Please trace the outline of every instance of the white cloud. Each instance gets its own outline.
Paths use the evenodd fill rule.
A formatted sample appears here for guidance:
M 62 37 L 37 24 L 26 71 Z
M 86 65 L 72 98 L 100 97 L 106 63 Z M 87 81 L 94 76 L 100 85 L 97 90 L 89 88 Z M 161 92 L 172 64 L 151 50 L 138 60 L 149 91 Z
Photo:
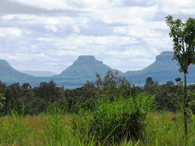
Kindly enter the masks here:
M 55 25 L 47 25 L 44 27 L 48 30 L 50 30 L 54 32 L 57 32 L 58 29 L 57 28 Z
M 161 21 L 151 22 L 152 21 L 147 22 L 145 21 L 143 26 L 144 28 L 155 29 L 162 29 L 163 30 L 168 29 L 167 25 L 166 25 L 165 21 Z
M 194 14 L 195 12 L 195 8 L 186 8 L 184 9 L 180 9 L 180 12 L 186 14 Z
M 1 28 L 0 29 L 0 37 L 4 37 L 11 36 L 20 37 L 22 34 L 22 30 L 21 30 L 17 28 L 3 27 Z
M 44 38 L 41 37 L 37 38 L 37 40 L 45 42 L 51 42 L 52 40 L 52 38 Z
M 147 50 L 146 48 L 138 50 L 137 48 L 137 50 L 133 48 L 125 51 L 110 51 L 105 53 L 108 54 L 108 57 L 103 60 L 105 64 L 107 64 L 112 68 L 117 69 L 123 72 L 135 70 L 140 70 L 146 67 L 155 61 L 155 55 L 159 55 L 158 50 L 157 52 L 154 48 L 152 51 L 149 49 Z M 152 58 L 154 59 L 151 59 Z
M 65 39 L 67 40 L 62 40 L 58 41 L 57 45 L 58 44 L 60 46 L 66 45 L 71 46 L 78 46 L 78 47 L 80 46 L 95 45 L 125 45 L 138 43 L 138 42 L 135 38 L 131 37 L 112 36 L 105 36 L 101 37 L 91 36 L 79 36 L 75 35 L 77 36 L 72 36 Z
M 124 34 L 137 37 L 160 37 L 161 35 L 162 34 L 158 32 L 148 28 L 139 27 L 133 26 L 135 27 L 119 27 L 114 30 L 115 33 L 118 34 Z
M 117 8 L 113 8 L 109 10 L 101 11 L 95 11 L 94 15 L 104 22 L 109 24 L 116 23 L 134 24 L 135 25 L 144 25 L 144 20 L 151 19 L 158 10 L 158 7 L 156 6 L 152 6 L 154 7 L 145 7 L 147 8 L 139 7 L 127 7 Z
M 57 53 L 58 56 L 60 56 L 73 55 L 78 56 L 82 54 L 82 53 L 74 51 L 66 50 L 58 50 Z
M 13 20 L 14 19 L 14 15 L 5 15 L 1 17 L 3 18 L 1 19 L 9 20 Z
M 59 20 L 57 18 L 49 17 L 51 18 L 47 18 L 43 21 L 45 21 L 45 24 L 49 24 L 54 25 L 60 24 Z
M 45 13 L 37 14 L 32 12 L 29 16 L 27 13 L 19 14 L 2 14 L 0 18 L 1 22 L 0 26 L 0 47 L 5 49 L 0 51 L 4 59 L 13 61 L 14 62 L 24 62 L 28 61 L 31 64 L 38 60 L 38 63 L 48 64 L 48 65 L 64 63 L 60 70 L 64 70 L 64 66 L 68 66 L 80 55 L 86 55 L 84 54 L 99 56 L 105 59 L 102 59 L 107 65 L 123 71 L 138 69 L 145 67 L 154 61 L 156 55 L 160 54 L 163 50 L 171 50 L 173 45 L 168 34 L 168 28 L 162 19 L 169 14 L 172 15 L 180 16 L 185 19 L 190 15 L 195 15 L 195 5 L 194 0 L 187 0 L 183 1 L 173 0 L 152 0 L 153 4 L 149 5 L 147 0 L 136 0 L 129 2 L 129 6 L 124 6 L 124 0 L 32 0 L 12 0 L 10 1 L 19 2 L 17 5 L 22 5 L 22 7 L 29 6 L 35 10 L 38 8 Z M 52 11 L 43 11 L 47 9 Z M 46 70 L 50 67 L 47 65 Z M 17 48 L 13 52 L 13 48 Z M 7 8 L 8 10 L 11 6 Z
M 24 53 L 20 52 L 21 53 L 13 53 L 15 54 L 7 53 L 3 53 L 1 54 L 2 58 L 6 59 L 7 60 L 13 60 L 15 62 L 23 62 L 25 65 L 25 61 L 26 62 L 33 60 L 34 60 L 32 63 L 32 64 L 37 61 L 50 59 L 43 53 L 35 54 Z
M 77 26 L 72 26 L 73 29 L 75 33 L 79 33 L 80 32 L 80 28 Z
M 24 22 L 29 24 L 33 25 L 31 24 L 47 25 L 65 25 L 63 24 L 70 25 L 74 25 L 75 23 L 82 24 L 86 24 L 88 19 L 82 18 L 78 18 L 77 20 L 77 16 L 73 21 L 73 17 L 72 19 L 70 15 L 69 17 L 67 16 L 54 16 L 56 17 L 48 16 L 31 15 L 23 14 L 15 14 L 13 15 L 6 15 L 2 16 L 2 19 L 11 19 L 9 20 L 16 19 L 18 21 L 26 21 Z
M 75 46 L 62 46 L 58 48 L 63 49 L 67 49 L 74 50 L 78 48 Z
M 166 13 L 170 15 L 177 14 L 182 14 L 180 13 L 187 14 L 191 14 L 195 12 L 191 12 L 195 9 L 195 5 L 194 0 L 186 0 L 182 1 L 174 0 L 160 0 L 158 1 L 159 5 L 162 5 L 162 10 Z
M 161 4 L 165 6 L 168 7 L 166 6 L 177 7 L 181 7 L 179 8 L 183 7 L 187 7 L 190 8 L 195 6 L 194 0 L 187 0 L 183 1 L 173 0 L 159 0 L 160 3 L 163 3 Z
M 156 38 L 143 38 L 143 41 L 144 39 L 149 47 L 150 45 L 152 49 L 154 47 L 165 48 L 170 48 L 170 51 L 172 49 L 173 45 L 170 37 L 167 35 L 167 36 Z
M 44 53 L 39 53 L 41 54 L 36 54 L 37 57 L 47 58 L 46 57 Z

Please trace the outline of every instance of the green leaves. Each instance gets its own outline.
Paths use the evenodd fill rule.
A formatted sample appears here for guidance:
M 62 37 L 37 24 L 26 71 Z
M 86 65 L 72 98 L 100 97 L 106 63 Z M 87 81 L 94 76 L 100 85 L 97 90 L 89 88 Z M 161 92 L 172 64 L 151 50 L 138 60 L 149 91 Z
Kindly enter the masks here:
M 172 39 L 174 44 L 173 46 L 174 54 L 173 59 L 175 59 L 179 61 L 180 67 L 179 71 L 182 72 L 187 73 L 188 66 L 191 64 L 195 64 L 195 58 L 194 60 L 195 52 L 195 19 L 191 18 L 190 18 L 185 22 L 187 23 L 183 23 L 180 19 L 175 20 L 174 21 L 172 16 L 167 16 L 166 19 L 166 23 L 169 28 L 170 28 L 170 32 L 169 34 Z
M 110 102 L 106 95 L 100 98 L 98 104 L 95 109 L 92 113 L 88 113 L 88 111 L 86 111 L 87 113 L 83 115 L 79 115 L 79 120 L 73 122 L 73 129 L 77 129 L 79 128 L 81 133 L 85 133 L 89 130 L 90 133 L 95 131 L 96 135 L 97 141 L 103 141 L 103 143 L 107 141 L 111 141 L 114 140 L 115 142 L 119 142 L 124 139 L 131 140 L 137 140 L 143 137 L 142 133 L 144 132 L 146 124 L 146 116 L 147 114 L 153 106 L 155 96 L 151 96 L 144 92 L 145 93 L 138 93 L 134 96 L 131 96 L 126 99 L 125 98 L 121 96 L 119 97 L 115 97 L 113 102 Z M 86 127 L 89 127 L 89 129 L 86 129 Z

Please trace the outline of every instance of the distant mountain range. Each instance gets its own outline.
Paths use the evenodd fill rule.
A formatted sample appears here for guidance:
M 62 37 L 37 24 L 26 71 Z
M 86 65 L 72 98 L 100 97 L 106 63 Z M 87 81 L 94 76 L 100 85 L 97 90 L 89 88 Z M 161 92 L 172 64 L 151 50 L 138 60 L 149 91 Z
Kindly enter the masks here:
M 4 60 L 0 60 L 0 80 L 8 84 L 11 84 L 15 82 L 25 83 L 27 82 L 34 86 L 39 86 L 40 82 L 49 82 L 50 80 L 54 80 L 58 86 L 65 86 L 65 88 L 73 88 L 82 86 L 87 80 L 92 81 L 96 80 L 95 74 L 98 73 L 103 77 L 108 70 L 116 71 L 118 70 L 113 69 L 106 65 L 101 61 L 96 60 L 94 56 L 79 56 L 77 60 L 70 66 L 58 75 L 54 75 L 49 77 L 37 77 L 30 75 L 26 75 L 30 72 L 23 73 L 18 71 L 10 66 L 8 62 Z M 147 77 L 152 77 L 154 81 L 158 81 L 161 84 L 163 84 L 170 80 L 174 82 L 176 77 L 181 77 L 183 81 L 183 73 L 178 72 L 179 66 L 176 60 L 172 61 L 173 53 L 171 50 L 166 52 L 162 52 L 160 55 L 156 56 L 156 61 L 147 67 L 141 70 L 137 71 L 129 71 L 125 73 L 118 71 L 120 76 L 125 76 L 129 80 L 131 84 L 140 85 L 140 86 L 144 85 Z M 195 66 L 190 64 L 189 69 L 189 73 L 187 76 L 187 84 L 195 83 Z M 45 74 L 45 76 L 47 75 L 49 74 Z
M 29 75 L 36 77 L 50 77 L 58 74 L 56 73 L 55 73 L 48 71 L 33 71 L 27 70 L 25 71 L 21 71 L 21 72 L 26 74 Z

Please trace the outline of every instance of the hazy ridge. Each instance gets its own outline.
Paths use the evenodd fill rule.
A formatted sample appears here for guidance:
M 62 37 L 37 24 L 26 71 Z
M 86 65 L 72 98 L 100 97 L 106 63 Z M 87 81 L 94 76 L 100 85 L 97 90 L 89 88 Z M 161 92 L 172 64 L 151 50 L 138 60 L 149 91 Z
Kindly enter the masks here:
M 58 75 L 46 72 L 40 77 L 35 77 L 31 75 L 28 75 L 18 71 L 10 66 L 8 62 L 4 60 L 0 60 L 0 80 L 8 84 L 11 84 L 15 82 L 25 83 L 27 82 L 34 86 L 39 86 L 40 82 L 49 82 L 50 80 L 54 80 L 58 86 L 64 86 L 70 88 L 81 86 L 88 80 L 93 82 L 96 79 L 95 74 L 98 73 L 103 77 L 108 70 L 116 71 L 118 70 L 113 69 L 106 65 L 101 61 L 96 60 L 94 56 L 87 55 L 83 55 L 78 57 L 78 59 L 70 66 Z M 181 77 L 183 81 L 183 73 L 178 72 L 179 66 L 176 60 L 172 61 L 173 53 L 172 51 L 167 51 L 162 53 L 156 57 L 156 61 L 147 67 L 141 70 L 137 71 L 129 71 L 125 73 L 118 71 L 120 76 L 125 76 L 129 80 L 131 84 L 141 85 L 145 84 L 146 77 L 152 77 L 154 81 L 158 81 L 161 84 L 165 83 L 170 80 L 174 81 L 176 77 Z M 189 69 L 189 73 L 187 76 L 187 83 L 195 83 L 195 66 L 190 64 Z M 51 77 L 42 77 L 48 75 Z

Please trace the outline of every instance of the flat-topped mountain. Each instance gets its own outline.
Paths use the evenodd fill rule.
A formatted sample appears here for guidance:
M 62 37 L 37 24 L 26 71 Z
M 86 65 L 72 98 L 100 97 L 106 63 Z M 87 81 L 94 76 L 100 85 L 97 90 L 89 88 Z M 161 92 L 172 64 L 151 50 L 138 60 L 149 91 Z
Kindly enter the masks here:
M 66 69 L 61 73 L 57 75 L 50 77 L 34 77 L 20 72 L 10 66 L 9 63 L 4 60 L 0 60 L 0 81 L 10 84 L 16 82 L 22 83 L 27 82 L 34 86 L 39 86 L 40 82 L 54 80 L 58 86 L 65 86 L 65 88 L 73 88 L 81 86 L 88 80 L 91 81 L 95 81 L 96 77 L 95 76 L 96 73 L 100 74 L 103 77 L 108 70 L 117 71 L 113 69 L 106 65 L 101 61 L 96 60 L 94 56 L 86 55 L 82 55 L 84 56 L 79 56 L 77 60 L 73 62 L 73 64 Z M 172 60 L 173 54 L 171 50 L 166 52 L 162 52 L 160 55 L 156 56 L 156 60 L 152 64 L 145 68 L 141 70 L 137 71 L 129 71 L 125 73 L 119 72 L 120 76 L 125 76 L 129 80 L 131 84 L 144 85 L 147 77 L 152 77 L 154 81 L 158 81 L 161 84 L 165 83 L 168 81 L 175 81 L 175 77 L 181 77 L 183 81 L 183 73 L 178 72 L 179 66 L 177 60 Z M 189 69 L 189 73 L 187 76 L 187 83 L 195 83 L 195 66 L 190 64 Z
M 54 77 L 54 81 L 55 79 L 61 85 L 65 85 L 71 81 L 72 83 L 70 84 L 74 85 L 76 84 L 83 85 L 87 80 L 91 81 L 94 81 L 96 78 L 95 74 L 97 73 L 101 75 L 102 76 L 104 76 L 109 69 L 113 71 L 117 71 L 116 70 L 111 68 L 106 65 L 101 61 L 96 60 L 94 56 L 86 55 L 81 55 L 83 56 L 79 56 L 77 60 L 70 66 L 66 69 L 60 74 Z
M 181 77 L 182 81 L 183 79 L 184 74 L 179 72 L 179 70 L 178 70 L 180 66 L 178 65 L 178 61 L 176 60 L 172 60 L 173 56 L 173 52 L 171 51 L 165 51 L 167 52 L 162 52 L 160 55 L 156 56 L 156 61 L 147 67 L 139 71 L 130 71 L 123 74 L 130 82 L 137 84 L 145 84 L 146 78 L 148 77 L 152 77 L 154 81 L 158 81 L 161 84 L 168 82 L 166 81 L 171 81 L 175 82 L 175 78 L 177 77 Z M 190 83 L 195 83 L 195 67 L 194 65 L 190 65 L 188 71 L 189 69 L 189 73 L 187 76 L 187 82 Z
M 72 65 L 65 70 L 60 74 L 59 73 L 59 77 L 67 76 L 83 78 L 83 77 L 87 77 L 91 78 L 95 77 L 95 73 L 100 73 L 98 74 L 104 75 L 109 69 L 114 70 L 112 69 L 106 65 L 101 61 L 96 60 L 94 56 L 79 56 L 77 60 L 75 61 L 74 61 L 73 65 Z

